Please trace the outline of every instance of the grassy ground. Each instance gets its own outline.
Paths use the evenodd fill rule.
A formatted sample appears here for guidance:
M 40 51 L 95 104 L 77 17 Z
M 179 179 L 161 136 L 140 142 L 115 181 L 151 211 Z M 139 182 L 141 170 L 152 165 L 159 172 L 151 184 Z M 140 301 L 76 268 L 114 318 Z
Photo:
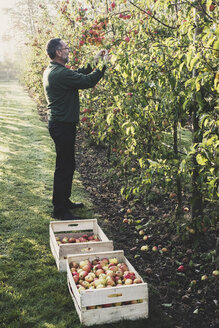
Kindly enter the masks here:
M 0 82 L 0 189 L 0 282 L 0 326 L 10 328 L 18 327 L 25 328 L 54 328 L 81 327 L 77 314 L 67 288 L 66 279 L 66 273 L 58 272 L 49 248 L 49 234 L 48 230 L 50 221 L 52 184 L 55 155 L 52 141 L 49 136 L 46 124 L 40 121 L 35 105 L 21 87 L 15 82 Z M 172 327 L 167 323 L 160 321 L 160 316 L 156 314 L 156 308 L 152 307 L 152 319 L 141 321 L 104 325 L 99 327 L 135 328 L 158 327 Z M 75 213 L 88 217 L 94 216 L 92 205 L 80 181 L 80 177 L 76 174 L 74 185 L 73 200 L 85 202 L 86 208 Z

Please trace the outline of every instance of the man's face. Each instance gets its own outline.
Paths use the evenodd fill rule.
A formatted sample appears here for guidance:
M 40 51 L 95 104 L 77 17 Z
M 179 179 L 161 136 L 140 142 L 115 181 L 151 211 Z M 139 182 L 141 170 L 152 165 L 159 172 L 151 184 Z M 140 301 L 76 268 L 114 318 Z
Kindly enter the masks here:
M 66 64 L 69 60 L 69 48 L 65 42 L 61 41 L 60 42 L 60 50 L 58 50 L 59 57 L 60 57 L 62 61 Z

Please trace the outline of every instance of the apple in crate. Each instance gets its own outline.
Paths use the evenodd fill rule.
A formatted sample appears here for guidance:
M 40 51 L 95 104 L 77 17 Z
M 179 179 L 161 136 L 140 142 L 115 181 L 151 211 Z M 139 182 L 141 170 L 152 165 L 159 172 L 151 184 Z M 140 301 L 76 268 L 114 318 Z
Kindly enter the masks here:
M 75 282 L 77 284 L 80 278 L 78 272 L 73 272 L 72 275 Z
M 70 268 L 78 268 L 79 266 L 79 264 L 75 261 L 73 261 L 69 263 Z
M 63 243 L 68 243 L 69 241 L 68 237 L 63 237 L 62 242 Z
M 76 242 L 76 238 L 70 237 L 68 242 L 71 243 L 75 243 Z
M 122 270 L 123 272 L 128 271 L 128 266 L 124 263 L 118 263 L 117 267 L 120 269 L 118 270 Z
M 104 270 L 102 269 L 97 269 L 95 273 L 98 278 L 99 276 L 99 275 L 104 273 Z
M 85 281 L 89 282 L 90 283 L 94 281 L 94 277 L 92 275 L 88 274 L 89 275 L 85 276 Z
M 118 259 L 116 258 L 110 258 L 109 261 L 109 263 L 116 264 L 118 264 Z
M 82 270 L 79 274 L 80 279 L 86 278 L 85 277 L 89 274 L 87 273 L 89 272 L 85 271 Z

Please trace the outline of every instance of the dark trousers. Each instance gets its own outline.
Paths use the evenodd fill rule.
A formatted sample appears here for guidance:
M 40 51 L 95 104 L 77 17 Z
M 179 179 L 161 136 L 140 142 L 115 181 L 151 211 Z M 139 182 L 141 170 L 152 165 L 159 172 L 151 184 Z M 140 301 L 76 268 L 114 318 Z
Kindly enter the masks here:
M 70 197 L 71 193 L 73 176 L 75 168 L 75 149 L 76 127 L 76 123 L 71 123 L 57 122 L 49 121 L 48 128 L 49 128 L 49 132 L 55 144 L 56 154 L 56 163 L 54 175 L 53 194 L 53 199 L 54 211 L 61 211 L 65 209 Z

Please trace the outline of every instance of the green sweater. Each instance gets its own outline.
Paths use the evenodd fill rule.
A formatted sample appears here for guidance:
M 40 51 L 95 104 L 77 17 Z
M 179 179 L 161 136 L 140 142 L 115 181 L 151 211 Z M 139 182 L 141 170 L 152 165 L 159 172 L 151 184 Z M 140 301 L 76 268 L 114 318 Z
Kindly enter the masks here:
M 102 71 L 97 69 L 93 73 L 90 65 L 86 68 L 79 69 L 76 71 L 71 70 L 60 64 L 55 62 L 50 62 L 43 75 L 43 85 L 46 98 L 48 105 L 48 119 L 51 121 L 58 121 L 63 122 L 78 123 L 79 121 L 80 106 L 78 89 L 86 89 L 94 87 L 102 77 L 106 68 L 104 67 Z

